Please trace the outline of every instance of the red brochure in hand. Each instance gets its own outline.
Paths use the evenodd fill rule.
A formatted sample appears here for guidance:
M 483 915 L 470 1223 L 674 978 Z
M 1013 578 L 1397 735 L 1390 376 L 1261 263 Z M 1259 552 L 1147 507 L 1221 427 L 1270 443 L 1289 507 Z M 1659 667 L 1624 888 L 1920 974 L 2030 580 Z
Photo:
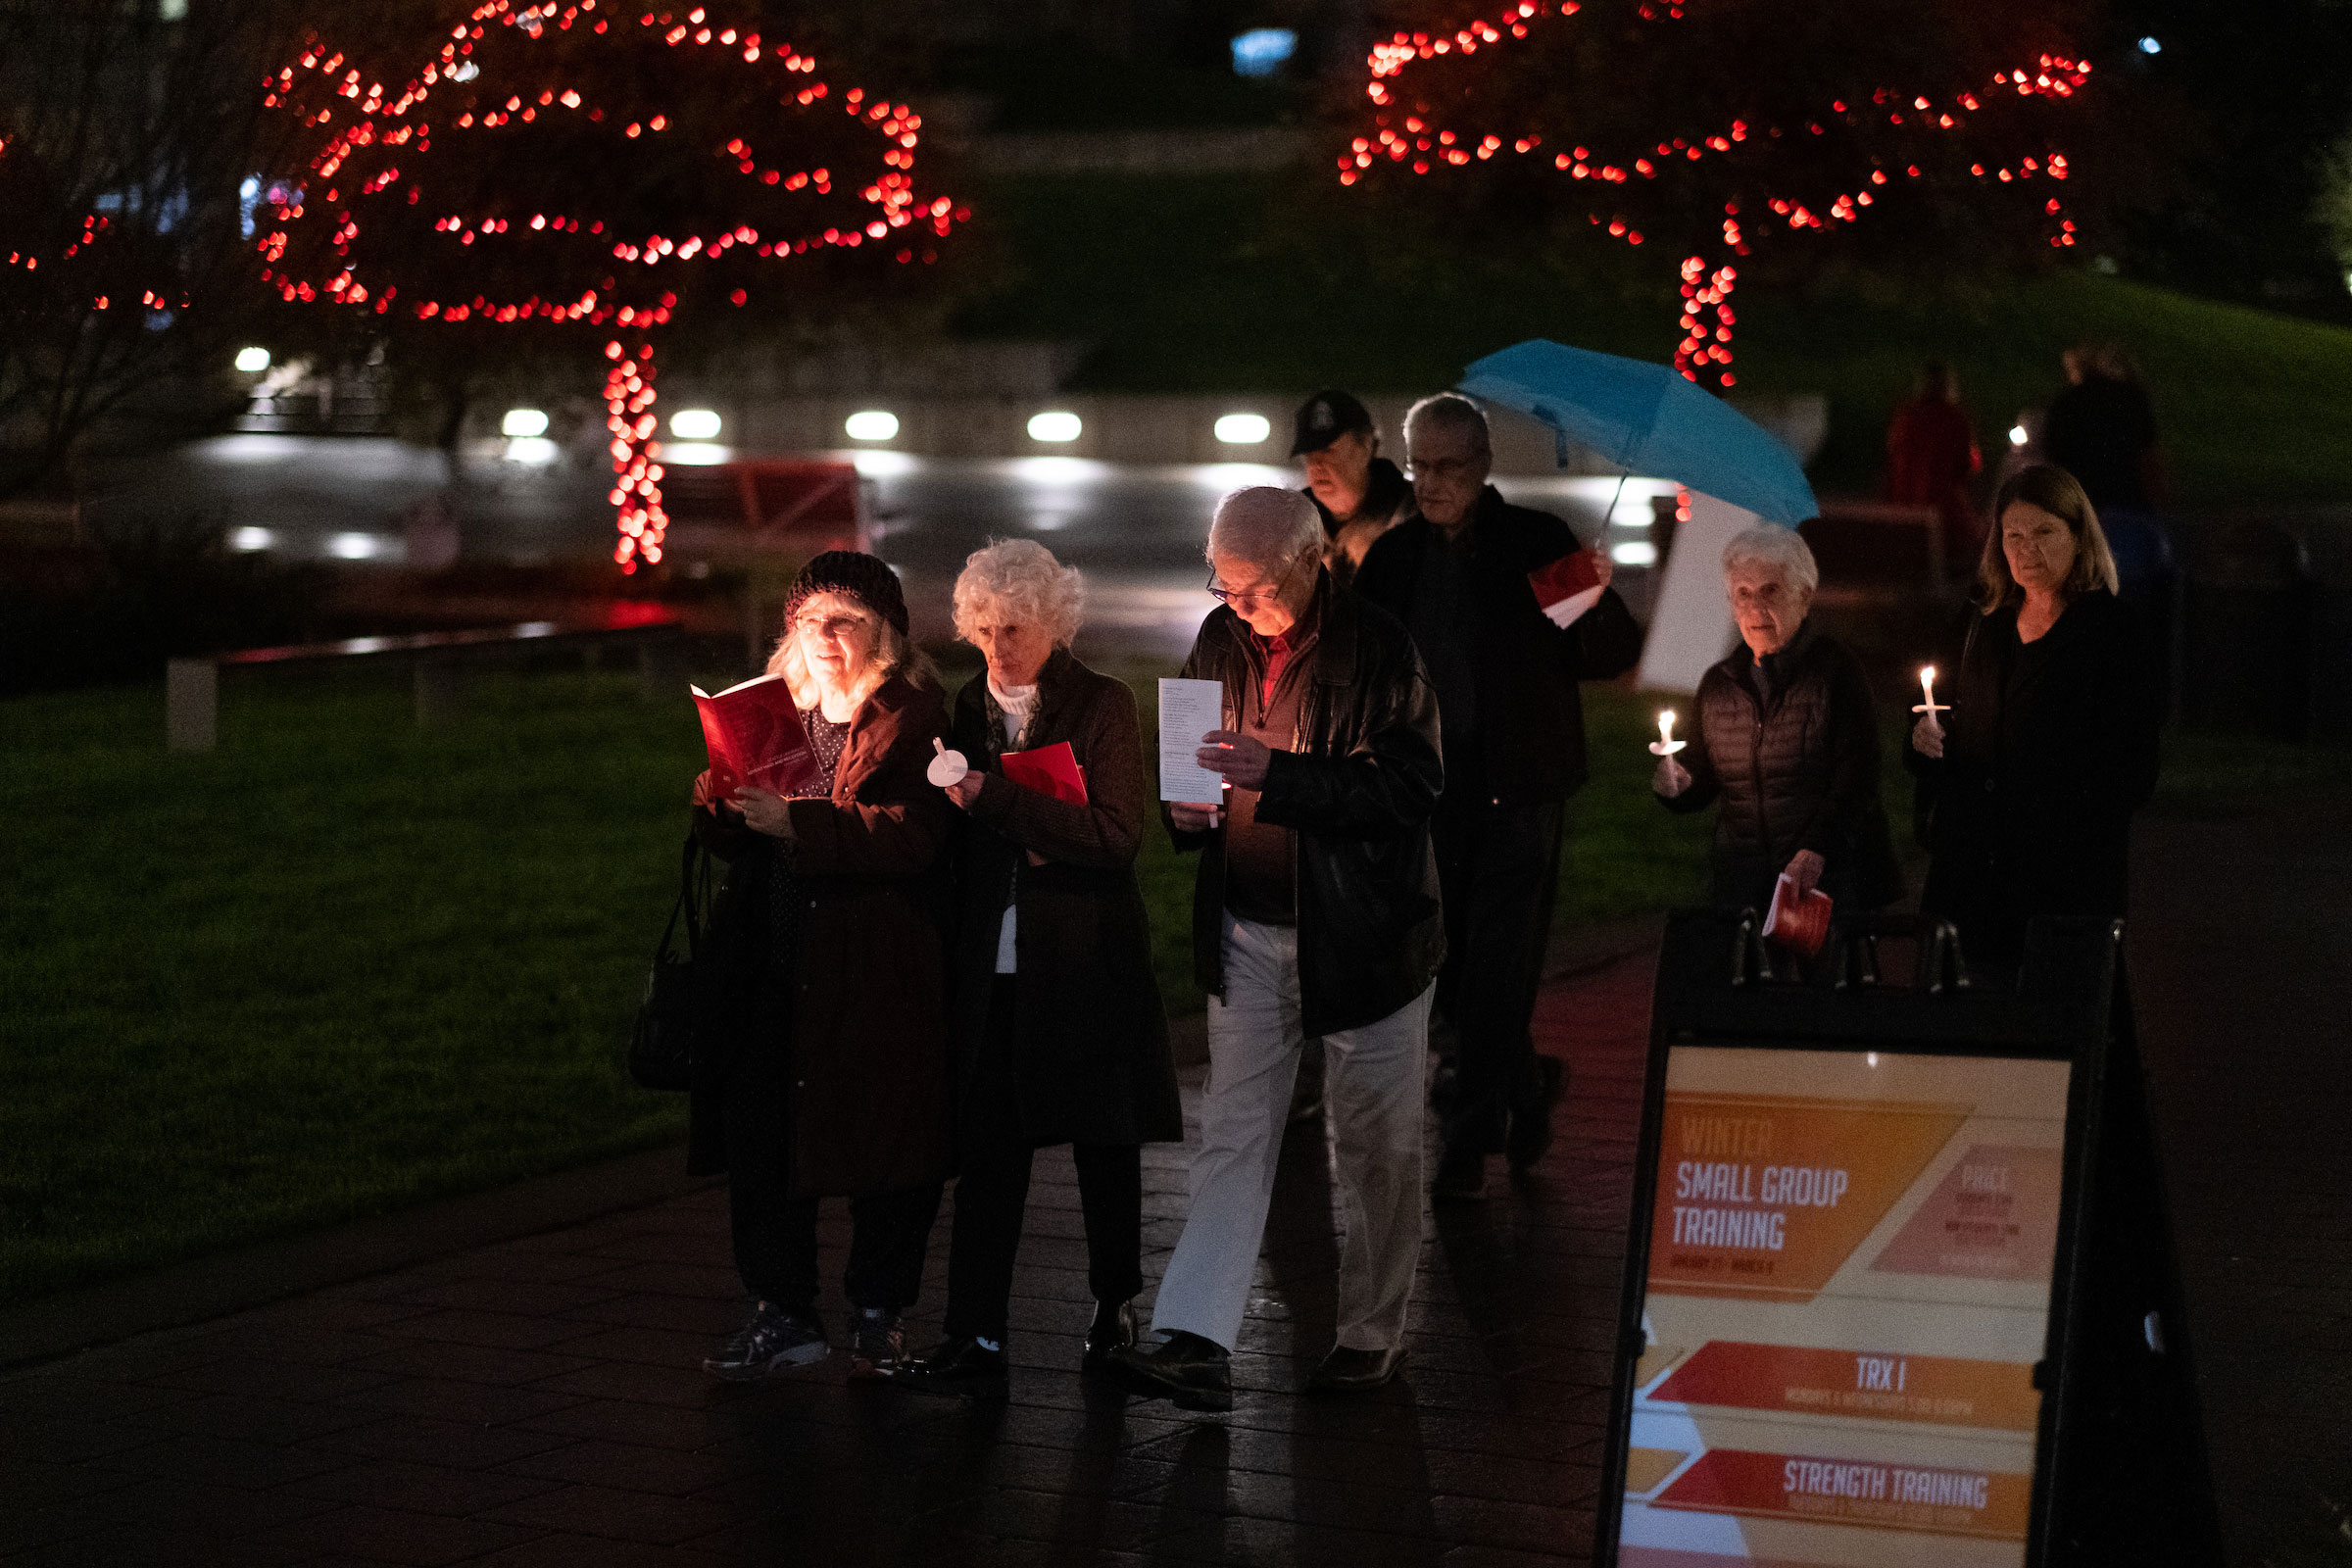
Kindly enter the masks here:
M 787 796 L 821 782 L 822 772 L 787 682 L 780 675 L 765 675 L 711 695 L 691 687 L 706 738 L 715 793 L 722 801 L 747 784 Z
M 1598 572 L 1598 557 L 1595 551 L 1580 550 L 1558 559 L 1529 575 L 1539 605 L 1558 625 L 1567 626 L 1597 603 L 1602 590 Z
M 1000 759 L 1004 776 L 1009 780 L 1054 799 L 1081 805 L 1088 804 L 1088 795 L 1083 770 L 1076 760 L 1071 746 L 1065 741 L 1046 748 L 1004 755 Z
M 1776 882 L 1775 898 L 1761 934 L 1808 958 L 1820 952 L 1828 935 L 1835 901 L 1817 889 L 1806 893 L 1799 901 L 1794 894 L 1795 883 L 1785 871 Z

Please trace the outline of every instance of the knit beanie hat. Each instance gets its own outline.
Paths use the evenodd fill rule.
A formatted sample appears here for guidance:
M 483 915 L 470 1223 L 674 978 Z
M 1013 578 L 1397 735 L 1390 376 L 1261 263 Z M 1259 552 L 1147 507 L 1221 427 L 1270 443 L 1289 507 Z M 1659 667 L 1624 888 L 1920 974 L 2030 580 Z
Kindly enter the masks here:
M 851 597 L 891 623 L 903 636 L 908 633 L 909 620 L 900 581 L 891 567 L 877 557 L 859 552 L 836 550 L 818 554 L 804 567 L 795 580 L 784 607 L 784 620 L 789 626 L 804 602 L 821 593 L 834 593 Z

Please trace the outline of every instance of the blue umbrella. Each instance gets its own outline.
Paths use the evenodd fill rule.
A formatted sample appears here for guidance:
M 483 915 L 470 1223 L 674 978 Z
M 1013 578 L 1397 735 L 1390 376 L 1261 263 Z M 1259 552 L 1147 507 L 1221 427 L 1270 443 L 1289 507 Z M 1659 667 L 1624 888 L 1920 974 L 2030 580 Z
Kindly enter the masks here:
M 1556 431 L 1563 466 L 1569 437 L 1591 447 L 1623 471 L 1669 479 L 1788 526 L 1819 514 L 1818 503 L 1794 455 L 1775 436 L 1666 366 L 1606 355 L 1536 338 L 1472 363 L 1461 384 L 1462 392 L 1532 416 Z

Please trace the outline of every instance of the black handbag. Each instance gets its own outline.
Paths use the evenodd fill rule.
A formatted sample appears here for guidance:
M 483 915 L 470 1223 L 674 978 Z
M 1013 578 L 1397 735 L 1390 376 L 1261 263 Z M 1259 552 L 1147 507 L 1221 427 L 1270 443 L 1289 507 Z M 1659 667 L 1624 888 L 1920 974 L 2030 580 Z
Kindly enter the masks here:
M 637 1084 L 651 1090 L 685 1091 L 692 1087 L 698 1024 L 708 1013 L 706 991 L 715 982 L 714 964 L 708 938 L 713 878 L 710 858 L 690 834 L 682 854 L 680 894 L 656 949 L 628 1052 L 628 1070 Z M 681 929 L 684 936 L 683 954 L 677 948 Z

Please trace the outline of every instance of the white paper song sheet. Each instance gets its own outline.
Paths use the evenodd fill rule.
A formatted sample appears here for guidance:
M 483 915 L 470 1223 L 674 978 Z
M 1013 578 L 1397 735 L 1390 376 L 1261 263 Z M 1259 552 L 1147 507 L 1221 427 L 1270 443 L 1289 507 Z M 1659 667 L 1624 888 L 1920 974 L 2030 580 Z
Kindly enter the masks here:
M 1222 803 L 1224 776 L 1200 766 L 1195 757 L 1205 734 L 1223 727 L 1222 685 L 1217 681 L 1162 677 L 1158 682 L 1160 801 L 1213 806 Z

